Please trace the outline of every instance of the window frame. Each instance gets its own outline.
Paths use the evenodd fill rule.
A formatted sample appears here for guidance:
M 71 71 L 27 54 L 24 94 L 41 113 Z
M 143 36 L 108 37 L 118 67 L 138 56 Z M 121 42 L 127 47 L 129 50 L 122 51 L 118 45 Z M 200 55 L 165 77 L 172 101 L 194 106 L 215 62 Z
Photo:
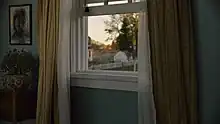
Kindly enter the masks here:
M 95 3 L 102 3 L 103 1 L 104 0 L 89 0 L 86 0 L 87 5 L 88 4 Z M 104 2 L 109 2 L 122 1 L 126 1 L 124 0 L 105 0 L 104 1 Z M 129 1 L 130 1 L 131 0 L 129 0 Z
M 121 71 L 103 70 L 88 70 L 88 20 L 88 16 L 92 16 L 109 15 L 116 14 L 135 13 L 146 12 L 146 2 L 138 2 L 130 3 L 128 0 L 128 3 L 124 4 L 105 5 L 101 6 L 89 7 L 89 12 L 85 12 L 85 1 L 79 0 L 74 0 L 76 1 L 80 1 L 77 3 L 73 3 L 78 11 L 71 14 L 75 15 L 71 17 L 71 70 L 71 77 L 75 78 L 90 79 L 103 80 L 110 79 L 114 81 L 135 82 L 137 83 L 138 77 L 138 71 L 136 72 Z M 143 56 L 144 55 L 139 55 L 141 49 L 138 49 L 138 56 Z M 93 1 L 101 1 L 99 0 L 89 0 L 90 2 Z M 109 2 L 112 1 L 118 1 L 116 0 L 109 0 Z M 141 44 L 142 43 L 138 41 L 140 46 Z M 140 57 L 138 59 L 138 61 L 140 61 Z M 79 42 L 79 41 L 83 41 L 84 42 Z M 138 64 L 138 66 L 142 66 L 140 65 Z

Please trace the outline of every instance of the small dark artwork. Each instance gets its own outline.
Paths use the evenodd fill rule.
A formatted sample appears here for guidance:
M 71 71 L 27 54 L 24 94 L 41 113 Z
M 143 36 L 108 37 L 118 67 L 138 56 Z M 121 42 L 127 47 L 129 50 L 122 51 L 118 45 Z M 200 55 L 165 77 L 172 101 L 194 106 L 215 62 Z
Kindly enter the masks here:
M 9 8 L 9 21 L 10 19 L 9 26 L 9 34 L 10 36 L 9 41 L 11 45 L 31 45 L 32 43 L 32 13 L 31 15 L 32 9 L 32 5 L 30 4 L 26 4 L 24 5 L 10 5 Z

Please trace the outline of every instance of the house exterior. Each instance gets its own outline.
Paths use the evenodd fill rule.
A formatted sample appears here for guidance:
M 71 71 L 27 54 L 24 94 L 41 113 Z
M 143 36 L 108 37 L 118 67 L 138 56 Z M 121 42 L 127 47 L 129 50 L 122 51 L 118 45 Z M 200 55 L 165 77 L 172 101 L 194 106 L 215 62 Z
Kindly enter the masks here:
M 119 53 L 118 51 L 114 57 L 114 62 L 128 62 L 128 57 L 125 52 L 121 51 L 119 51 Z

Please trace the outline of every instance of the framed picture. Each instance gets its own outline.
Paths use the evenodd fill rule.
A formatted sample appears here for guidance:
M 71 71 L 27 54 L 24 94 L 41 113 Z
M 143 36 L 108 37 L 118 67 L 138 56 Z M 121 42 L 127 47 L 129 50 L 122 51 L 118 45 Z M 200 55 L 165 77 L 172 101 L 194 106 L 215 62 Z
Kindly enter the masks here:
M 10 45 L 32 45 L 32 5 L 30 4 L 25 4 L 21 5 L 10 5 L 9 8 L 9 41 Z

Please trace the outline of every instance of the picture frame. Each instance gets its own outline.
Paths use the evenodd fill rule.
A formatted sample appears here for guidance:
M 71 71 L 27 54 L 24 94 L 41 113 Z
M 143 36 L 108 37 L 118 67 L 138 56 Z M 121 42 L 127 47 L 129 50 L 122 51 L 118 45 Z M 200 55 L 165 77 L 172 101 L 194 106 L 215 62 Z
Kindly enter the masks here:
M 24 4 L 20 5 L 9 5 L 9 44 L 12 45 L 32 45 L 32 4 Z

